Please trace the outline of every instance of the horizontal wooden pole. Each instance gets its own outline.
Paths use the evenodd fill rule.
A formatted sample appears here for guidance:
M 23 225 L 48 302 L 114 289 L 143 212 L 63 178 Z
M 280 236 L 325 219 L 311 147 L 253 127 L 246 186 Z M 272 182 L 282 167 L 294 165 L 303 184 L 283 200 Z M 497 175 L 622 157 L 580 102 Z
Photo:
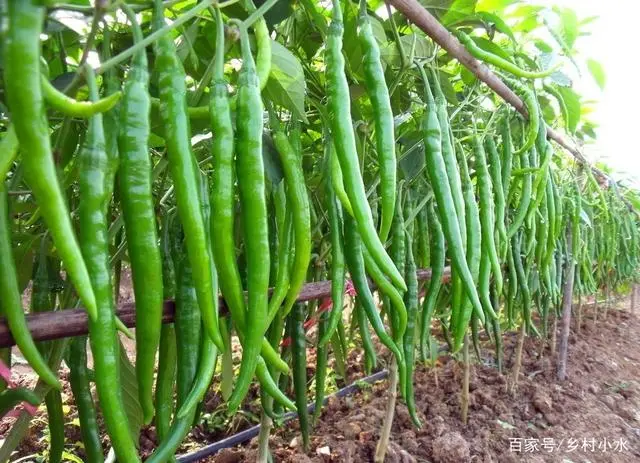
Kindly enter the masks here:
M 88 334 L 88 318 L 84 309 L 78 309 L 68 309 L 52 312 L 31 313 L 26 315 L 27 323 L 32 336 L 35 341 L 46 341 Z M 305 284 L 301 291 L 298 301 L 302 302 L 331 296 L 331 280 L 325 280 Z M 125 303 L 118 307 L 117 314 L 124 325 L 130 328 L 136 327 L 135 303 Z M 0 348 L 16 345 L 5 319 L 0 317 Z M 163 323 L 172 323 L 175 315 L 175 301 L 165 301 L 163 309 Z M 417 273 L 418 279 L 422 281 L 431 279 L 431 269 L 419 269 Z M 450 281 L 450 268 L 446 266 L 442 282 Z M 220 302 L 220 311 L 223 316 L 227 313 L 226 305 L 221 297 Z M 370 281 L 371 288 L 376 287 Z

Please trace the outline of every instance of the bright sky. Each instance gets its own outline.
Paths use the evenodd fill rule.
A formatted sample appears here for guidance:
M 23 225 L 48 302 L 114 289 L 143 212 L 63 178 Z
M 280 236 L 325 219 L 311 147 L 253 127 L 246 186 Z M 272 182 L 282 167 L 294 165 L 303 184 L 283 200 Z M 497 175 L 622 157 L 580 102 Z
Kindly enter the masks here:
M 579 62 L 583 62 L 588 58 L 596 59 L 602 64 L 606 72 L 607 82 L 603 93 L 596 85 L 586 69 L 582 73 L 582 79 L 574 84 L 577 90 L 588 99 L 595 99 L 599 102 L 591 116 L 600 126 L 597 131 L 598 139 L 595 145 L 585 146 L 585 152 L 590 159 L 600 159 L 613 168 L 615 179 L 629 179 L 640 189 L 640 155 L 636 138 L 640 138 L 640 118 L 638 114 L 640 104 L 640 63 L 637 59 L 637 46 L 640 33 L 636 20 L 640 15 L 640 2 L 633 0 L 537 0 L 531 3 L 573 8 L 580 20 L 593 15 L 601 17 L 587 26 L 592 35 L 579 37 L 576 46 L 580 53 Z

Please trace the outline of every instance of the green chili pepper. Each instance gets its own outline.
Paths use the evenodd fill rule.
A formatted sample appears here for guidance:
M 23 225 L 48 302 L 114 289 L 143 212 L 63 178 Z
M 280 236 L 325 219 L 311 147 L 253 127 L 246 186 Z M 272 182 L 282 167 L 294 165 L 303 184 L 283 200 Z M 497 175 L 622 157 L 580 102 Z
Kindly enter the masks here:
M 146 53 L 144 48 L 134 55 L 125 83 L 123 100 L 120 114 L 118 142 L 120 161 L 119 174 L 121 203 L 130 260 L 136 306 L 136 372 L 140 404 L 143 411 L 144 424 L 150 423 L 154 414 L 153 394 L 152 390 L 156 354 L 160 338 L 163 301 L 162 262 L 158 246 L 151 174 L 152 167 L 148 144 L 150 133 L 149 113 L 150 107 L 148 91 L 149 80 Z M 131 20 L 136 44 L 142 40 L 142 33 L 133 16 Z
M 224 348 L 218 325 L 217 298 L 214 292 L 214 277 L 211 272 L 211 259 L 206 230 L 201 208 L 200 187 L 200 177 L 191 148 L 191 134 L 188 115 L 186 109 L 186 85 L 184 69 L 175 49 L 171 36 L 163 35 L 156 43 L 155 50 L 156 54 L 155 67 L 157 73 L 160 102 L 160 113 L 164 128 L 170 170 L 173 180 L 178 212 L 185 231 L 186 247 L 193 273 L 194 283 L 199 307 L 205 331 L 220 350 Z M 164 24 L 164 8 L 162 2 L 157 0 L 154 8 L 155 28 L 159 30 Z
M 502 177 L 502 163 L 496 147 L 495 140 L 490 136 L 486 136 L 485 143 L 486 153 L 488 157 L 489 164 L 488 168 L 492 185 L 492 190 L 494 195 L 493 199 L 495 206 L 495 221 L 499 242 L 498 246 L 499 254 L 502 260 L 506 255 L 506 251 L 508 244 L 508 240 L 506 226 L 506 205 L 505 192 Z
M 334 192 L 332 180 L 325 178 L 326 196 L 326 204 L 330 231 L 331 251 L 331 296 L 333 305 L 329 319 L 328 326 L 323 336 L 319 337 L 318 346 L 326 346 L 327 342 L 332 338 L 342 318 L 344 302 L 343 301 L 345 281 L 345 270 L 343 240 L 343 233 L 342 210 Z M 328 150 L 328 155 L 331 156 L 331 148 L 326 145 L 331 145 L 330 140 L 325 140 L 325 146 Z M 330 162 L 326 155 L 325 162 Z
M 446 237 L 453 267 L 455 268 L 474 309 L 482 321 L 484 319 L 482 308 L 475 285 L 474 280 L 465 256 L 464 246 L 450 184 L 444 160 L 444 153 L 441 147 L 442 134 L 437 114 L 434 110 L 435 102 L 429 86 L 429 82 L 424 69 L 420 68 L 425 85 L 425 97 L 427 106 L 422 123 L 422 131 L 424 136 L 427 171 L 434 193 L 442 226 Z
M 62 388 L 56 376 L 48 367 L 31 336 L 22 307 L 22 302 L 13 255 L 12 243 L 6 191 L 4 182 L 0 182 L 0 266 L 3 270 L 0 274 L 0 292 L 3 296 L 0 300 L 2 307 L 2 312 L 6 318 L 12 335 L 23 356 L 40 377 L 49 385 L 57 389 Z
M 431 275 L 423 304 L 421 326 L 421 350 L 425 358 L 426 349 L 427 343 L 431 349 L 431 323 L 442 284 L 442 277 L 444 273 L 445 259 L 445 239 L 439 219 L 432 200 L 427 205 L 427 215 L 430 239 Z M 433 352 L 430 352 L 429 358 L 433 357 Z
M 562 62 L 548 69 L 540 71 L 531 71 L 523 69 L 501 57 L 487 51 L 481 48 L 465 33 L 456 29 L 453 33 L 460 41 L 471 55 L 480 60 L 495 66 L 499 69 L 510 73 L 518 77 L 528 79 L 534 79 L 547 77 L 556 72 L 562 67 Z
M 270 258 L 267 209 L 266 203 L 264 171 L 262 153 L 262 132 L 263 128 L 262 111 L 262 103 L 258 79 L 246 29 L 242 26 L 240 29 L 243 64 L 238 80 L 237 131 L 237 153 L 236 164 L 244 230 L 245 253 L 247 262 L 247 283 L 248 301 L 242 360 L 239 375 L 233 393 L 228 402 L 229 410 L 234 411 L 245 397 L 254 374 L 262 345 L 261 341 L 267 329 Z
M 47 9 L 35 0 L 26 0 L 19 2 L 10 2 L 7 9 L 8 27 L 3 41 L 5 90 L 15 132 L 23 154 L 22 163 L 25 178 L 32 190 L 67 273 L 74 284 L 89 315 L 94 321 L 97 317 L 96 300 L 86 266 L 81 253 L 57 177 L 57 171 L 52 154 L 41 83 L 40 38 Z
M 346 260 L 352 278 L 353 284 L 357 292 L 359 300 L 363 307 L 371 325 L 374 331 L 382 343 L 392 352 L 396 359 L 400 374 L 401 384 L 400 389 L 403 396 L 406 392 L 404 380 L 406 379 L 406 366 L 401 349 L 387 332 L 379 314 L 369 287 L 365 271 L 365 261 L 363 257 L 362 242 L 352 217 L 345 215 L 344 232 L 344 248 Z
M 304 327 L 304 323 L 306 314 L 306 305 L 303 303 L 295 303 L 291 316 L 292 318 L 291 335 L 293 378 L 295 401 L 302 436 L 303 450 L 306 453 L 309 449 L 309 421 L 307 409 L 307 396 L 306 392 L 307 382 L 306 370 L 307 366 L 306 359 L 306 339 Z
M 402 290 L 406 290 L 406 285 L 397 269 L 388 255 L 375 231 L 372 215 L 367 200 L 359 165 L 351 119 L 351 115 L 349 89 L 344 70 L 344 58 L 342 54 L 343 27 L 341 6 L 339 0 L 333 0 L 332 19 L 327 39 L 325 60 L 329 100 L 328 104 L 331 130 L 338 160 L 344 177 L 344 184 L 362 240 L 375 262 L 385 274 L 392 280 L 393 284 Z
M 44 399 L 47 411 L 47 415 L 49 434 L 49 450 L 48 461 L 54 463 L 61 463 L 63 454 L 65 440 L 64 421 L 64 417 L 62 401 L 62 397 L 59 390 L 51 390 L 46 394 Z
M 215 135 L 212 144 L 213 167 L 212 189 L 210 201 L 212 208 L 215 212 L 215 220 L 210 221 L 211 235 L 216 245 L 212 246 L 213 256 L 216 266 L 220 287 L 236 327 L 242 335 L 245 330 L 245 305 L 243 291 L 235 253 L 234 229 L 234 153 L 233 130 L 229 105 L 227 84 L 224 78 L 224 27 L 221 14 L 216 9 L 216 41 L 215 64 L 211 87 L 210 111 L 212 131 Z M 267 358 L 270 364 L 277 365 L 286 372 L 287 368 L 270 345 L 263 339 L 261 354 Z
M 499 294 L 502 294 L 503 284 L 502 269 L 495 240 L 496 218 L 494 204 L 494 192 L 498 191 L 502 192 L 502 187 L 492 185 L 492 181 L 487 164 L 486 155 L 481 142 L 474 136 L 474 147 L 476 174 L 476 178 L 480 207 L 480 215 L 483 253 L 487 253 L 490 261 L 496 288 Z M 486 298 L 489 299 L 488 288 Z
M 525 142 L 514 154 L 521 154 L 530 150 L 535 144 L 540 126 L 540 108 L 536 97 L 534 93 L 530 88 L 518 81 L 511 79 L 506 79 L 507 83 L 514 89 L 516 93 L 520 94 L 528 112 L 529 125 Z
M 88 118 L 97 113 L 103 113 L 108 111 L 116 105 L 122 96 L 122 92 L 116 92 L 94 102 L 76 100 L 66 95 L 55 88 L 43 74 L 41 78 L 43 97 L 50 106 L 66 115 L 71 117 Z
M 406 365 L 406 387 L 405 397 L 408 410 L 413 422 L 417 427 L 421 427 L 421 423 L 417 415 L 414 391 L 415 342 L 416 323 L 418 310 L 418 282 L 415 263 L 413 253 L 412 239 L 413 231 L 413 222 L 410 222 L 406 233 L 406 278 L 408 289 L 404 296 L 407 309 L 407 327 L 403 337 L 403 341 L 404 357 Z
M 354 303 L 354 314 L 356 319 L 364 353 L 365 355 L 365 365 L 364 369 L 366 374 L 371 374 L 372 369 L 376 368 L 377 362 L 377 357 L 369 329 L 368 324 L 368 320 L 364 308 L 356 296 Z
M 321 345 L 319 341 L 318 343 L 316 353 L 315 389 L 315 394 L 313 418 L 313 423 L 316 423 L 321 413 L 325 395 L 328 360 L 328 347 L 325 343 Z M 318 324 L 318 340 L 324 339 L 327 331 L 329 320 L 329 313 L 325 311 L 320 316 Z
M 96 321 L 89 319 L 89 336 L 93 357 L 96 388 L 106 427 L 117 458 L 121 461 L 140 461 L 134 441 L 129 429 L 128 419 L 122 402 L 119 368 L 119 350 L 110 273 L 109 256 L 108 225 L 106 216 L 108 201 L 105 182 L 108 160 L 105 150 L 105 143 L 101 114 L 97 114 L 90 118 L 84 145 L 79 156 L 80 186 L 79 216 L 81 225 L 80 230 L 80 239 L 83 255 L 88 268 L 91 281 L 98 303 L 98 316 Z M 85 71 L 91 100 L 97 99 L 97 86 L 91 69 L 86 66 Z
M 384 75 L 379 46 L 373 32 L 371 24 L 366 9 L 366 1 L 362 0 L 358 22 L 358 37 L 363 53 L 364 82 L 373 110 L 377 153 L 380 177 L 381 215 L 379 236 L 381 241 L 385 242 L 390 231 L 394 214 L 396 189 L 396 166 L 395 143 L 393 114 L 391 106 L 389 94 Z
M 274 144 L 280 156 L 281 163 L 284 173 L 284 179 L 286 183 L 287 201 L 293 216 L 293 224 L 295 248 L 293 265 L 287 294 L 283 310 L 286 316 L 296 300 L 305 281 L 311 257 L 311 235 L 310 210 L 304 175 L 302 167 L 302 153 L 294 149 L 288 138 L 282 130 L 279 123 L 273 114 L 271 115 Z M 300 138 L 299 128 L 292 130 L 291 136 L 294 140 Z M 297 122 L 294 127 L 298 126 Z
M 518 205 L 511 223 L 508 229 L 507 234 L 510 239 L 516 234 L 524 222 L 528 211 L 531 200 L 532 182 L 531 175 L 525 175 Z M 521 165 L 525 168 L 529 168 L 529 157 L 527 153 L 521 153 L 520 156 Z M 534 146 L 531 150 L 535 150 Z

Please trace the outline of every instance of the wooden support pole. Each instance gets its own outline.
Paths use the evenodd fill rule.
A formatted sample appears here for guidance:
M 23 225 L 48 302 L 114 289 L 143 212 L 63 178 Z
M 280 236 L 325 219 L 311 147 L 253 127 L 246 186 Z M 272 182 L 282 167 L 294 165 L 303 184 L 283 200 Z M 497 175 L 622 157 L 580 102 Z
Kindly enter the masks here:
M 26 315 L 27 323 L 34 341 L 46 341 L 88 334 L 88 318 L 83 308 L 78 309 L 68 309 L 51 312 L 34 313 Z M 331 281 L 326 280 L 304 284 L 297 301 L 302 302 L 331 296 Z M 127 328 L 136 328 L 135 303 L 127 303 L 119 306 L 116 313 Z M 5 319 L 0 317 L 0 348 L 16 345 Z M 173 323 L 175 308 L 175 301 L 165 301 L 163 309 L 163 323 Z M 429 280 L 431 276 L 431 268 L 417 270 L 418 281 Z M 446 267 L 442 278 L 442 282 L 448 282 L 450 278 L 450 268 Z M 221 297 L 220 302 L 221 315 L 227 314 L 227 309 Z M 371 288 L 375 289 L 373 283 L 369 282 Z

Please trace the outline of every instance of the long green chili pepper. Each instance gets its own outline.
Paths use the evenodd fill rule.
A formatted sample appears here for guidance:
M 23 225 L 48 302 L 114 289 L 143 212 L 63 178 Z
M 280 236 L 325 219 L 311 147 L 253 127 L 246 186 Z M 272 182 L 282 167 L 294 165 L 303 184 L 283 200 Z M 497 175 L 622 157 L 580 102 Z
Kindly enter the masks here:
M 516 80 L 510 79 L 506 79 L 507 83 L 514 89 L 516 93 L 520 95 L 527 109 L 529 124 L 527 132 L 527 137 L 524 143 L 514 154 L 521 154 L 530 150 L 535 144 L 540 126 L 540 110 L 538 102 L 533 90 Z
M 440 129 L 440 139 L 442 156 L 446 169 L 447 177 L 450 187 L 463 244 L 466 240 L 466 227 L 465 210 L 459 169 L 456 160 L 456 155 L 453 142 L 453 138 L 450 130 L 449 117 L 447 112 L 446 99 L 440 85 L 438 74 L 434 69 L 430 69 L 432 79 L 430 83 L 433 88 L 433 97 L 431 97 L 431 88 L 426 96 L 427 104 L 432 107 L 435 103 L 435 108 Z M 428 82 L 426 79 L 423 85 L 428 86 Z M 423 78 L 427 74 L 422 74 Z
M 163 442 L 168 435 L 170 426 L 171 419 L 174 409 L 173 397 L 177 363 L 177 353 L 175 329 L 173 324 L 162 325 L 160 341 L 160 346 L 158 360 L 158 368 L 155 395 L 155 407 L 156 411 L 155 424 L 158 443 Z
M 461 149 L 458 154 L 461 174 L 461 179 L 466 212 L 466 258 L 474 283 L 478 282 L 480 270 L 480 260 L 482 252 L 482 231 L 479 208 L 474 194 L 465 153 Z M 473 313 L 478 314 L 469 307 L 471 302 L 466 293 L 461 303 L 461 311 L 456 318 L 452 316 L 451 328 L 453 333 L 454 351 L 457 351 L 462 346 L 463 340 Z M 483 306 L 482 316 L 477 318 L 485 324 L 485 322 Z M 497 315 L 491 313 L 492 318 Z
M 162 264 L 157 236 L 151 174 L 152 167 L 148 144 L 150 133 L 150 104 L 148 91 L 149 79 L 146 53 L 144 48 L 134 55 L 125 83 L 123 99 L 120 112 L 120 124 L 118 137 L 120 197 L 131 265 L 136 312 L 136 373 L 140 403 L 145 424 L 150 423 L 154 415 L 153 392 L 153 378 L 162 322 L 163 295 Z M 142 31 L 131 17 L 136 42 L 142 41 Z
M 43 96 L 47 104 L 66 115 L 71 117 L 88 118 L 97 113 L 103 113 L 108 111 L 116 105 L 122 96 L 122 92 L 115 92 L 95 102 L 83 101 L 76 100 L 66 95 L 55 88 L 43 74 L 41 80 Z
M 374 301 L 366 276 L 361 239 L 352 217 L 345 215 L 344 233 L 345 245 L 344 247 L 347 264 L 359 299 L 374 331 L 382 343 L 392 352 L 396 359 L 398 365 L 401 384 L 400 389 L 403 396 L 406 392 L 405 384 L 406 374 L 406 366 L 401 349 L 387 332 Z
M 366 271 L 377 286 L 378 290 L 384 297 L 388 297 L 398 318 L 397 322 L 396 334 L 400 340 L 406 329 L 407 319 L 407 313 L 403 298 L 398 290 L 386 277 L 365 248 L 363 248 L 362 252 L 365 264 Z
M 194 386 L 189 395 L 180 407 L 178 412 L 169 429 L 166 437 L 160 444 L 146 462 L 164 462 L 171 458 L 191 428 L 196 414 L 196 406 L 203 398 L 210 383 L 211 379 L 209 372 L 213 374 L 217 357 L 217 348 L 210 338 L 205 334 L 201 344 L 201 351 L 199 355 L 202 360 L 198 369 L 198 374 L 194 382 Z
M 180 241 L 180 235 L 178 232 L 174 247 L 174 260 L 177 272 L 176 307 L 174 323 L 175 327 L 177 351 L 177 367 L 176 384 L 177 408 L 180 409 L 191 389 L 198 367 L 201 339 L 201 313 L 198 308 L 197 297 L 193 277 L 193 273 L 188 256 L 184 255 L 184 246 Z
M 388 88 L 386 84 L 378 43 L 373 33 L 371 23 L 366 10 L 366 1 L 361 0 L 357 32 L 363 54 L 364 82 L 373 110 L 377 153 L 380 176 L 381 214 L 379 235 L 382 242 L 386 241 L 391 227 L 394 214 L 396 190 L 396 164 L 394 123 Z
M 275 280 L 275 284 L 269 301 L 268 322 L 269 324 L 280 309 L 288 291 L 290 275 L 290 265 L 293 243 L 293 227 L 291 210 L 287 206 L 287 202 L 284 182 L 281 182 L 276 188 L 273 196 L 275 209 L 277 233 L 279 245 L 279 249 L 277 249 L 277 258 L 271 261 L 277 265 L 277 274 Z
M 415 343 L 416 324 L 418 312 L 418 282 L 412 244 L 413 226 L 409 225 L 406 235 L 406 278 L 408 289 L 405 295 L 405 304 L 407 308 L 407 328 L 403 337 L 403 345 L 406 368 L 405 400 L 412 420 L 417 427 L 421 427 L 421 423 L 417 415 L 414 390 Z
M 170 36 L 164 34 L 156 43 L 155 50 L 156 54 L 155 67 L 157 73 L 160 102 L 160 113 L 163 124 L 170 170 L 173 180 L 178 213 L 185 231 L 186 248 L 192 269 L 198 304 L 206 333 L 222 352 L 224 347 L 218 324 L 217 299 L 213 291 L 214 285 L 211 269 L 211 259 L 206 230 L 201 208 L 200 187 L 200 177 L 191 148 L 191 134 L 186 102 L 186 83 L 184 69 L 176 51 L 175 46 Z M 155 28 L 159 30 L 164 24 L 164 8 L 161 0 L 156 0 L 154 11 Z
M 292 319 L 291 333 L 292 343 L 292 356 L 293 380 L 295 400 L 302 438 L 304 453 L 308 452 L 310 443 L 309 440 L 309 419 L 307 409 L 307 379 L 306 370 L 307 366 L 306 359 L 306 339 L 304 327 L 304 323 L 306 314 L 306 305 L 303 303 L 295 303 L 291 313 Z
M 34 262 L 33 281 L 31 299 L 31 309 L 32 313 L 39 313 L 53 310 L 55 303 L 55 299 L 52 299 L 51 284 L 49 277 L 49 267 L 46 254 L 46 247 L 47 241 L 44 236 L 41 241 L 40 250 L 37 255 Z M 56 462 L 60 462 L 62 458 L 62 454 L 64 447 L 65 438 L 64 429 L 64 416 L 62 408 L 62 399 L 60 390 L 54 389 L 50 389 L 44 397 L 47 413 L 47 424 L 49 432 L 49 461 Z M 39 342 L 37 346 L 41 354 L 47 357 L 50 352 L 50 344 L 46 342 Z
M 325 184 L 326 192 L 325 197 L 330 231 L 331 251 L 331 295 L 333 306 L 330 314 L 327 328 L 323 336 L 319 337 L 318 346 L 325 346 L 333 336 L 338 325 L 342 319 L 343 303 L 345 280 L 345 270 L 343 238 L 342 210 L 334 192 L 332 180 L 325 177 Z M 331 147 L 326 147 L 331 144 L 330 140 L 325 140 L 325 147 L 330 157 L 331 155 Z M 325 163 L 330 162 L 325 154 Z
M 4 180 L 0 184 L 0 266 L 3 270 L 0 274 L 0 291 L 2 295 L 0 299 L 1 311 L 6 318 L 12 335 L 23 356 L 40 377 L 49 385 L 57 389 L 62 388 L 56 376 L 48 367 L 32 338 L 23 312 L 21 294 L 18 284 L 17 273 L 13 256 L 11 237 L 11 227 L 8 208 L 7 197 Z
M 482 247 L 485 253 L 487 253 L 490 261 L 496 287 L 499 294 L 502 294 L 503 284 L 503 279 L 501 266 L 498 249 L 495 242 L 495 238 L 496 218 L 494 204 L 494 191 L 502 190 L 501 186 L 496 186 L 492 185 L 492 181 L 487 164 L 486 155 L 481 142 L 475 136 L 474 141 L 474 147 L 476 174 L 476 178 L 480 207 L 480 214 L 482 241 Z
M 466 260 L 464 246 L 452 193 L 443 157 L 444 153 L 441 147 L 442 135 L 438 118 L 434 107 L 435 103 L 426 73 L 424 69 L 420 68 L 425 85 L 425 97 L 427 105 L 422 123 L 422 129 L 425 145 L 425 153 L 428 176 L 431 182 L 439 213 L 442 226 L 446 237 L 453 266 L 458 273 L 473 307 L 480 319 L 484 319 L 482 308 L 475 285 L 474 280 Z
M 421 352 L 426 353 L 427 344 L 431 347 L 431 322 L 442 284 L 442 277 L 444 273 L 445 259 L 445 239 L 442 228 L 432 200 L 427 204 L 427 216 L 430 240 L 430 254 L 431 276 L 424 300 L 423 304 L 421 326 Z M 431 351 L 429 358 L 434 354 Z
M 215 369 L 218 351 L 216 345 L 207 337 L 203 338 L 198 369 L 189 393 L 176 414 L 177 420 L 190 415 L 204 396 L 211 383 Z
M 460 41 L 471 55 L 484 62 L 494 65 L 499 69 L 510 73 L 517 77 L 528 79 L 535 79 L 547 77 L 556 72 L 562 66 L 562 62 L 548 69 L 540 71 L 531 71 L 523 69 L 501 57 L 482 49 L 465 33 L 457 29 L 453 33 Z
M 504 187 L 502 179 L 502 163 L 496 147 L 495 140 L 490 136 L 485 137 L 485 148 L 489 163 L 488 167 L 494 196 L 495 206 L 495 222 L 498 233 L 499 242 L 498 247 L 501 259 L 505 259 L 508 242 L 506 223 L 506 203 Z
M 338 157 L 331 137 L 329 134 L 326 138 L 330 144 L 330 145 L 325 148 L 330 150 L 330 165 L 331 179 L 334 191 L 342 206 L 352 217 L 353 215 L 353 210 L 350 202 L 344 187 L 344 181 Z
M 344 177 L 344 184 L 362 240 L 374 260 L 385 274 L 390 278 L 394 285 L 401 289 L 406 291 L 406 285 L 385 249 L 376 232 L 371 213 L 367 200 L 359 165 L 351 119 L 350 97 L 348 84 L 344 70 L 344 58 L 342 54 L 342 46 L 344 29 L 340 1 L 333 0 L 332 18 L 327 39 L 325 58 L 326 62 L 327 88 L 331 130 L 338 160 Z
M 57 177 L 57 172 L 52 153 L 41 83 L 40 38 L 47 9 L 35 0 L 26 0 L 18 2 L 10 2 L 7 9 L 8 27 L 3 42 L 5 91 L 13 125 L 23 156 L 22 165 L 25 178 L 38 202 L 39 207 L 67 273 L 74 284 L 89 316 L 95 321 L 97 316 L 96 301 L 89 276 Z
M 396 267 L 404 279 L 406 279 L 405 270 L 406 260 L 405 227 L 402 203 L 402 184 L 400 184 L 398 193 L 396 197 L 396 204 L 391 233 L 392 237 L 391 242 L 391 256 Z M 398 311 L 392 304 L 388 313 L 394 339 L 397 345 L 401 346 L 403 337 L 406 330 L 406 321 L 404 326 L 400 326 L 400 320 L 398 315 Z M 406 307 L 403 299 L 403 305 L 406 311 Z
M 354 303 L 354 310 L 360 336 L 365 357 L 365 372 L 368 376 L 377 364 L 377 357 L 369 329 L 368 324 L 368 320 L 364 308 L 356 296 Z
M 80 233 L 82 251 L 98 303 L 98 316 L 96 321 L 89 319 L 89 336 L 93 357 L 96 387 L 105 425 L 118 460 L 130 462 L 140 461 L 134 441 L 129 429 L 128 419 L 122 399 L 119 369 L 119 350 L 114 311 L 113 291 L 110 277 L 108 223 L 106 216 L 108 201 L 105 182 L 108 167 L 101 113 L 90 118 L 84 145 L 79 157 L 80 187 L 79 219 L 81 224 Z M 97 99 L 97 86 L 91 70 L 88 66 L 85 70 L 91 99 Z
M 313 413 L 312 422 L 316 423 L 321 414 L 326 390 L 326 383 L 328 360 L 328 347 L 325 343 L 321 345 L 318 341 L 316 352 L 315 388 L 314 411 Z M 326 334 L 329 321 L 329 313 L 325 311 L 320 316 L 318 324 L 318 340 L 322 340 Z
M 273 141 L 279 154 L 286 184 L 287 201 L 293 216 L 293 223 L 295 250 L 288 291 L 283 309 L 285 317 L 291 309 L 305 281 L 311 257 L 311 227 L 309 202 L 302 164 L 302 153 L 296 151 L 285 134 L 281 129 L 278 121 L 272 116 Z M 293 130 L 291 136 L 295 139 L 300 137 L 299 130 Z
M 518 284 L 522 294 L 523 308 L 523 314 L 524 322 L 528 329 L 537 333 L 531 319 L 531 296 L 528 278 L 523 265 L 521 253 L 521 246 L 522 236 L 517 234 L 512 240 L 512 246 L 513 258 L 515 265 L 515 269 L 517 274 Z
M 510 190 L 512 166 L 513 160 L 512 155 L 513 147 L 511 137 L 510 126 L 508 117 L 504 117 L 499 124 L 502 141 L 501 148 L 501 162 L 502 168 L 501 172 L 502 184 L 504 191 L 503 195 L 505 199 L 509 197 Z
M 220 288 L 238 331 L 244 333 L 246 324 L 244 295 L 235 253 L 234 230 L 234 150 L 233 131 L 228 94 L 227 82 L 224 78 L 224 26 L 220 12 L 216 8 L 216 40 L 215 63 L 211 86 L 210 111 L 212 131 L 215 135 L 212 144 L 213 169 L 211 198 L 210 199 L 211 207 L 215 214 L 215 220 L 210 221 L 211 235 L 216 245 L 212 246 L 213 256 L 216 266 Z M 275 351 L 266 340 L 262 340 L 261 354 L 273 365 L 278 365 L 280 370 L 285 366 Z
M 531 200 L 532 184 L 532 180 L 531 175 L 525 175 L 522 190 L 520 196 L 520 201 L 515 212 L 514 212 L 512 221 L 507 231 L 507 234 L 510 239 L 516 234 L 524 222 L 528 211 Z M 525 168 L 529 168 L 529 157 L 528 153 L 521 153 L 520 156 L 521 165 Z M 534 146 L 531 150 L 535 150 Z
M 248 391 L 256 366 L 261 348 L 261 341 L 267 329 L 270 257 L 267 210 L 265 192 L 265 183 L 262 150 L 262 133 L 263 129 L 262 104 L 258 79 L 246 29 L 241 26 L 240 31 L 243 63 L 238 82 L 237 127 L 237 151 L 236 166 L 238 175 L 240 199 L 244 229 L 245 252 L 247 265 L 247 282 L 248 300 L 242 359 L 239 376 L 232 395 L 227 403 L 230 411 L 236 410 Z
M 48 461 L 52 463 L 61 463 L 63 454 L 65 441 L 64 420 L 64 416 L 61 392 L 52 388 L 45 396 L 44 400 L 46 405 L 49 434 L 49 450 Z

